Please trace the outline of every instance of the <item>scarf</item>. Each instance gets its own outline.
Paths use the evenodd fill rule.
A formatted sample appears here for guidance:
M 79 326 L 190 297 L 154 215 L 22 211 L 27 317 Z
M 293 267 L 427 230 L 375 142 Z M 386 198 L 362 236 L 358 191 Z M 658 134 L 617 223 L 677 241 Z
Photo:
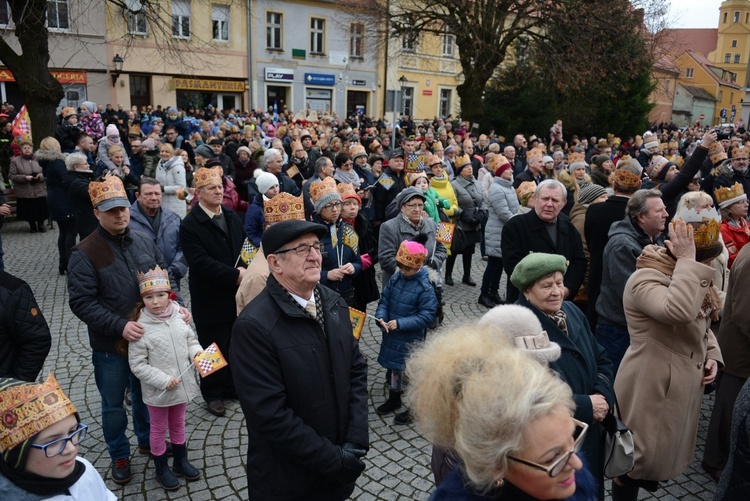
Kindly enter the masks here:
M 167 170 L 171 169 L 175 163 L 178 157 L 174 155 L 171 159 L 165 162 L 163 160 L 161 161 L 163 169 Z
M 110 139 L 110 135 L 106 137 L 106 142 L 110 145 L 112 146 L 119 145 L 120 141 L 120 140 L 119 136 L 113 136 L 113 139 Z
M 424 224 L 424 220 L 423 218 L 416 224 L 412 223 L 403 213 L 401 213 L 401 217 L 415 230 L 419 232 L 422 228 Z
M 168 320 L 172 317 L 174 310 L 174 304 L 171 300 L 168 305 L 165 309 L 163 313 L 159 313 L 159 314 L 149 311 L 149 314 L 153 317 L 160 320 L 164 320 L 164 321 Z
M 567 327 L 567 315 L 563 310 L 559 310 L 553 314 L 546 314 L 557 326 L 557 327 L 561 329 L 565 335 L 569 337 L 569 333 Z
M 348 172 L 341 169 L 337 169 L 333 176 L 335 180 L 341 183 L 348 183 L 353 184 L 355 189 L 358 189 L 361 183 L 360 177 L 357 172 L 353 170 Z
M 653 269 L 665 275 L 671 279 L 674 273 L 674 269 L 676 264 L 676 259 L 668 254 L 667 249 L 654 245 L 648 245 L 644 249 L 641 255 L 637 258 L 636 269 Z M 707 293 L 703 300 L 702 304 L 696 318 L 706 318 L 710 317 L 713 320 L 718 320 L 718 314 L 721 307 L 721 301 L 715 287 L 711 284 Z

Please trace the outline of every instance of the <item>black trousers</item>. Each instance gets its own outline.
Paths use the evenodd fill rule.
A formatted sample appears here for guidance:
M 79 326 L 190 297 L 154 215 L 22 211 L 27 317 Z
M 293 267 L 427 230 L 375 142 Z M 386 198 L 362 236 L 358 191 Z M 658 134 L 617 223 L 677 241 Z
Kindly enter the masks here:
M 205 401 L 208 402 L 225 398 L 236 398 L 236 393 L 234 387 L 230 366 L 226 366 L 212 374 L 200 379 L 200 387 L 202 395 Z M 196 324 L 196 328 L 199 341 L 202 347 L 206 348 L 215 341 L 225 359 L 229 359 L 229 341 L 234 320 L 218 324 L 204 325 Z

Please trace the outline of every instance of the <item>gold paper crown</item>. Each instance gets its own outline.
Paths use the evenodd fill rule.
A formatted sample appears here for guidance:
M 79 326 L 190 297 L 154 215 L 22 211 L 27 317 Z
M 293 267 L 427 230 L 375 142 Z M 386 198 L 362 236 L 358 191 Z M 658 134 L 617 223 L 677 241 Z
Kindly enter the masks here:
M 674 141 L 670 141 L 668 144 L 668 148 L 672 149 L 675 148 L 675 149 L 680 147 L 679 146 L 678 142 Z
M 349 198 L 355 198 L 361 202 L 361 199 L 357 193 L 352 183 L 339 183 L 336 188 L 338 192 L 341 196 L 342 200 Z
M 350 155 L 353 161 L 354 160 L 360 156 L 367 156 L 364 146 L 363 146 L 359 144 L 356 145 L 350 149 Z
M 49 374 L 47 379 L 43 384 L 20 383 L 13 379 L 0 379 L 0 451 L 4 453 L 32 437 L 48 427 L 77 412 L 75 407 L 63 391 L 53 375 Z
M 598 140 L 597 146 L 600 147 L 606 147 L 608 146 L 608 142 L 607 139 L 602 138 Z
M 310 188 L 309 193 L 313 203 L 320 199 L 322 196 L 333 193 L 337 193 L 336 185 L 335 181 L 332 177 L 328 177 L 324 179 L 324 180 L 310 184 Z
M 471 164 L 471 160 L 469 156 L 465 154 L 460 156 L 456 157 L 455 162 L 455 168 L 458 169 L 467 165 Z
M 535 182 L 531 181 L 527 181 L 521 183 L 517 189 L 515 190 L 520 203 L 525 207 L 529 199 L 535 192 L 537 186 Z
M 427 256 L 426 252 L 411 252 L 408 247 L 409 247 L 410 241 L 405 241 L 400 244 L 395 258 L 398 263 L 410 268 L 421 268 Z M 411 242 L 411 244 L 418 244 L 415 242 Z M 420 245 L 423 249 L 425 248 Z
M 201 188 L 205 186 L 215 184 L 222 185 L 223 170 L 221 166 L 215 166 L 217 167 L 207 168 L 203 167 L 196 170 L 194 174 L 194 187 L 197 189 Z
M 291 142 L 291 150 L 293 154 L 296 150 L 303 149 L 304 149 L 300 141 L 299 140 L 295 140 Z
M 577 152 L 572 152 L 574 153 L 570 153 L 568 157 L 568 161 L 569 165 L 572 165 L 576 163 L 584 163 L 585 165 L 585 157 L 583 153 Z
M 748 156 L 749 149 L 744 147 L 739 146 L 741 147 L 734 147 L 732 150 L 732 158 L 748 158 Z
M 536 160 L 540 160 L 542 159 L 544 155 L 544 151 L 539 148 L 533 148 L 527 151 L 527 161 L 532 159 Z
M 89 183 L 88 191 L 92 202 L 93 207 L 96 207 L 104 201 L 115 198 L 122 198 L 127 199 L 127 195 L 122 182 L 118 177 L 114 176 L 108 178 L 101 182 L 93 181 Z
M 283 192 L 278 194 L 271 199 L 264 201 L 264 211 L 266 224 L 271 224 L 283 221 L 294 220 L 305 220 L 303 196 L 295 197 L 287 192 Z
M 667 150 L 669 146 L 668 147 L 668 143 L 665 143 L 663 142 L 659 144 L 659 150 L 663 152 Z
M 747 198 L 742 185 L 736 181 L 732 187 L 721 187 L 714 190 L 715 198 L 719 208 L 724 208 L 729 206 L 740 200 Z
M 413 186 L 417 179 L 420 178 L 428 179 L 426 174 L 423 170 L 418 172 L 410 173 L 408 175 L 408 182 L 410 186 Z M 339 186 L 339 190 L 341 193 L 341 183 Z M 342 194 L 342 199 L 344 196 L 342 192 Z
M 500 154 L 495 154 L 490 161 L 489 166 L 493 173 L 497 171 L 501 167 L 506 164 L 510 163 L 504 155 Z
M 437 155 L 435 155 L 431 153 L 427 153 L 425 156 L 424 164 L 428 169 L 437 164 L 442 164 L 442 162 Z
M 723 146 L 719 142 L 715 142 L 710 146 L 708 155 L 713 165 L 716 165 L 721 162 L 727 159 L 727 155 L 725 151 Z
M 146 273 L 140 272 L 137 273 L 137 277 L 139 285 L 139 291 L 141 296 L 158 292 L 171 292 L 171 287 L 168 274 L 168 272 L 157 265 L 154 269 L 150 269 Z
M 694 226 L 694 240 L 697 250 L 705 250 L 714 248 L 720 241 L 720 233 L 721 217 L 712 206 L 709 210 L 704 209 L 699 214 L 695 208 L 689 209 L 684 209 L 675 216 L 675 220 L 681 220 Z

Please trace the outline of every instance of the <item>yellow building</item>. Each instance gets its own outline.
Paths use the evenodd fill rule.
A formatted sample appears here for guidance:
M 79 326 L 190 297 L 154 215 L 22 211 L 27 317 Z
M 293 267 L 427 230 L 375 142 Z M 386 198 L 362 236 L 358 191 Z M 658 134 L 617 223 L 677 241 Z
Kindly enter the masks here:
M 705 90 L 717 99 L 713 117 L 706 117 L 704 124 L 717 124 L 736 120 L 739 116 L 739 110 L 742 98 L 742 93 L 740 87 L 736 82 L 736 74 L 713 64 L 706 58 L 700 54 L 689 49 L 675 60 L 675 65 L 681 69 L 681 74 L 677 83 Z
M 737 84 L 745 86 L 747 75 L 748 62 L 750 58 L 750 0 L 727 0 L 721 3 L 718 26 L 718 36 L 716 50 L 709 53 L 707 57 L 711 63 L 724 69 L 737 74 Z
M 111 102 L 141 106 L 148 105 L 177 106 L 181 108 L 213 106 L 219 109 L 247 109 L 248 55 L 248 20 L 246 3 L 223 0 L 209 2 L 182 0 L 158 3 L 158 8 L 162 18 L 159 23 L 150 23 L 138 0 L 123 2 L 130 6 L 130 10 L 117 7 L 111 2 L 103 2 L 107 10 L 106 18 L 109 61 L 113 61 L 118 54 L 123 61 L 121 73 L 114 82 L 111 93 Z M 114 75 L 114 61 L 109 71 Z
M 674 100 L 677 84 L 680 75 L 680 71 L 666 56 L 654 64 L 652 76 L 655 86 L 649 97 L 649 101 L 655 105 L 649 114 L 649 123 L 657 123 L 670 122 L 672 118 Z

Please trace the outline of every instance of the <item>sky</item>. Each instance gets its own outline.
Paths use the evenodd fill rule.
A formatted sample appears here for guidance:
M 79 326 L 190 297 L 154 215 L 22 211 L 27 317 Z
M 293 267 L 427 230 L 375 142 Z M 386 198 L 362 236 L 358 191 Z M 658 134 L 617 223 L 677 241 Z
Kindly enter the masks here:
M 671 27 L 676 28 L 717 28 L 719 17 L 719 7 L 723 0 L 668 0 L 670 5 L 671 18 L 674 23 Z

